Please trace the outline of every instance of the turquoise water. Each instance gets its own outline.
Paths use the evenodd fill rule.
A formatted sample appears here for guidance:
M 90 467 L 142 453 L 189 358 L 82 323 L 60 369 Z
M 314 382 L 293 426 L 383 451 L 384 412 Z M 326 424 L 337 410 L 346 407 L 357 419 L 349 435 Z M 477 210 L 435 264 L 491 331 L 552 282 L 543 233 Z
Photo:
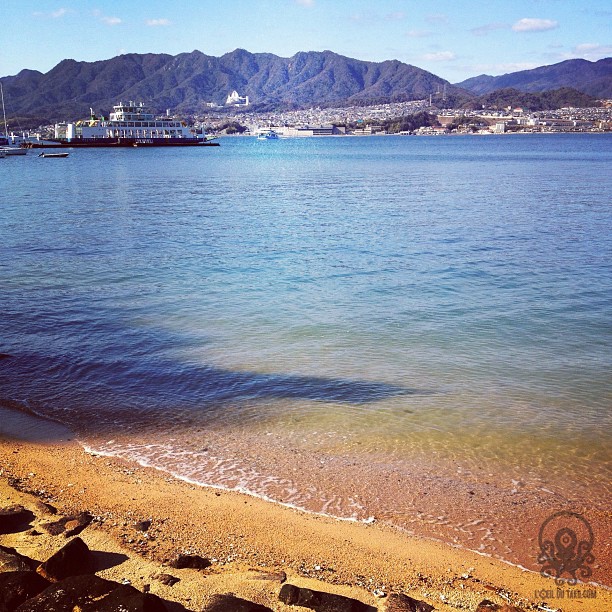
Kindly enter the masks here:
M 429 138 L 394 137 L 298 139 L 263 142 L 245 138 L 223 139 L 219 148 L 79 150 L 62 160 L 28 157 L 0 159 L 0 353 L 0 403 L 7 408 L 33 411 L 70 425 L 88 449 L 135 458 L 200 483 L 236 488 L 308 509 L 357 519 L 375 515 L 417 530 L 418 499 L 399 486 L 379 489 L 390 473 L 423 487 L 428 478 L 444 478 L 444 487 L 494 486 L 500 497 L 517 489 L 538 499 L 554 494 L 554 502 L 604 508 L 610 492 L 612 252 L 612 136 L 583 134 Z

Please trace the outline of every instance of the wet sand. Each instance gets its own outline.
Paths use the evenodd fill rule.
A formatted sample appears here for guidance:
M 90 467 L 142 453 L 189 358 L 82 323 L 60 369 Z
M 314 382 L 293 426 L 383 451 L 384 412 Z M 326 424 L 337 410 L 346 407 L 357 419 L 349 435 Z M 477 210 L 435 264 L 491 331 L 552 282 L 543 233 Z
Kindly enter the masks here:
M 307 513 L 234 492 L 201 487 L 173 478 L 166 473 L 118 459 L 84 452 L 66 430 L 53 440 L 45 439 L 44 427 L 18 428 L 28 439 L 17 439 L 4 421 L 0 437 L 0 506 L 20 503 L 32 509 L 42 522 L 50 517 L 40 517 L 40 500 L 54 504 L 63 515 L 86 510 L 97 518 L 81 535 L 92 549 L 122 555 L 121 561 L 98 573 L 105 578 L 129 581 L 139 589 L 150 583 L 151 591 L 170 601 L 180 602 L 189 610 L 201 610 L 214 594 L 230 592 L 278 610 L 296 609 L 278 602 L 279 581 L 259 579 L 262 572 L 285 571 L 290 583 L 347 595 L 382 609 L 385 598 L 378 598 L 373 591 L 404 593 L 435 605 L 436 609 L 473 609 L 484 599 L 536 609 L 544 604 L 551 609 L 594 611 L 612 607 L 612 593 L 602 586 L 591 587 L 596 597 L 559 600 L 549 594 L 557 592 L 553 581 L 527 570 L 439 542 L 408 535 L 376 521 L 371 524 L 343 521 Z M 41 535 L 32 535 L 29 531 L 0 536 L 0 542 L 36 559 L 46 558 L 66 541 L 60 536 L 51 536 L 38 529 Z M 163 565 L 181 553 L 197 553 L 212 560 L 212 566 L 205 570 L 173 570 Z M 170 573 L 182 579 L 171 588 L 150 577 L 160 572 Z M 152 520 L 146 539 L 134 526 L 141 520 Z
M 83 435 L 88 448 L 157 468 L 193 483 L 252 493 L 260 497 L 310 512 L 359 521 L 374 517 L 378 523 L 401 529 L 407 534 L 441 541 L 539 572 L 539 528 L 549 516 L 560 511 L 577 513 L 586 517 L 594 531 L 596 564 L 591 580 L 612 586 L 612 553 L 608 537 L 612 530 L 612 515 L 608 510 L 609 484 L 606 477 L 596 473 L 563 476 L 557 468 L 531 468 L 509 462 L 465 457 L 458 452 L 450 456 L 423 452 L 400 456 L 335 438 L 324 434 L 304 436 L 296 432 L 259 429 L 248 424 L 224 428 L 211 426 L 202 432 L 196 424 L 167 431 L 152 431 L 151 426 L 139 428 L 132 426 L 128 431 L 96 433 L 93 427 Z

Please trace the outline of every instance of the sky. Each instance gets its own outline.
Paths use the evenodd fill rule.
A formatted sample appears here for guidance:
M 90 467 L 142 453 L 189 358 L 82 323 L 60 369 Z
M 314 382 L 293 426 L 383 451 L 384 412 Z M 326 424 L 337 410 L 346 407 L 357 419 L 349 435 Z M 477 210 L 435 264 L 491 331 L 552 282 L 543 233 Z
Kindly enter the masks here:
M 127 53 L 165 53 L 173 55 L 198 50 L 208 55 L 220 56 L 237 48 L 289 57 L 300 51 L 332 51 L 352 58 L 373 61 L 396 59 L 429 71 L 453 83 L 481 74 L 497 75 L 578 58 L 594 61 L 612 55 L 612 3 L 608 0 L 479 0 L 195 0 L 1 0 L 0 5 L 0 76 L 14 75 L 24 68 L 47 72 L 64 58 L 92 62 Z

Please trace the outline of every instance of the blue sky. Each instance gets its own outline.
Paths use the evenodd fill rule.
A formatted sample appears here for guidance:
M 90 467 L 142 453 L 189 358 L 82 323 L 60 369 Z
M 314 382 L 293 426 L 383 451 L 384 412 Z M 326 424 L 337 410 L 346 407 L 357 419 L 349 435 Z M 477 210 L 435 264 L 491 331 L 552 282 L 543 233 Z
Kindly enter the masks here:
M 609 0 L 534 0 L 490 1 L 433 0 L 134 0 L 3 0 L 0 4 L 0 76 L 12 75 L 25 68 L 46 72 L 65 57 L 85 62 L 106 59 L 124 53 L 167 53 L 172 55 L 197 49 L 206 54 L 218 56 L 238 48 L 288 57 L 299 51 L 320 51 L 328 49 L 347 56 L 372 61 L 395 59 L 423 68 L 453 82 L 483 73 L 496 75 L 553 63 L 572 58 L 599 59 L 612 56 L 612 5 Z

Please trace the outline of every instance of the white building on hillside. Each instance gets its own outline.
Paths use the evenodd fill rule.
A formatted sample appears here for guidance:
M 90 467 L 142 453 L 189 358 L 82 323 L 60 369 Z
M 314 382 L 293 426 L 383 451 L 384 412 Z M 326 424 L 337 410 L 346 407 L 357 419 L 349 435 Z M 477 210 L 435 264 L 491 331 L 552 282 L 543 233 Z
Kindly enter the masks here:
M 226 100 L 226 106 L 249 106 L 249 96 L 241 97 L 235 89 L 228 96 Z

